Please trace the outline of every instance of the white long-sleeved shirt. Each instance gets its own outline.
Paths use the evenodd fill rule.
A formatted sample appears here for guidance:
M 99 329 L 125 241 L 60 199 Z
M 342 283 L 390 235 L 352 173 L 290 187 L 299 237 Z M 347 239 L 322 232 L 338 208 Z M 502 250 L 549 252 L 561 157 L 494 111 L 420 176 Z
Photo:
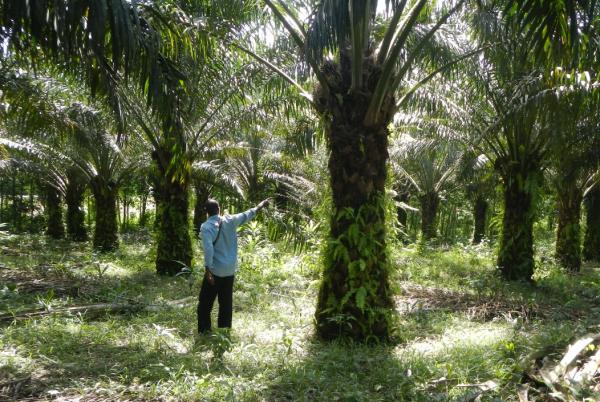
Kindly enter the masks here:
M 238 214 L 221 216 L 217 215 L 210 216 L 201 226 L 201 235 L 203 244 L 205 265 L 216 276 L 222 277 L 234 275 L 237 270 L 237 254 L 238 250 L 237 239 L 237 228 L 255 217 L 257 213 L 257 207 Z M 218 236 L 219 228 L 221 224 L 221 232 Z M 217 240 L 213 247 L 215 240 Z

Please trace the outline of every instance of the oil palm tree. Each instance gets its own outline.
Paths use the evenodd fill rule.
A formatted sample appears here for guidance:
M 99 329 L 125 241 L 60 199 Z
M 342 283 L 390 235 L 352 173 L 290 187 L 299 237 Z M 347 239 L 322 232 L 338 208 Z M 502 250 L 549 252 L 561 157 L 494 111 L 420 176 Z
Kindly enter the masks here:
M 257 200 L 264 196 L 267 183 L 264 167 L 264 158 L 267 151 L 267 144 L 273 140 L 264 130 L 253 130 L 244 135 L 243 149 L 236 155 L 228 160 L 235 175 L 247 199 L 252 203 L 256 203 Z
M 94 248 L 103 252 L 115 250 L 118 246 L 117 208 L 116 199 L 119 189 L 125 181 L 129 179 L 136 170 L 148 164 L 144 157 L 149 152 L 143 147 L 134 147 L 131 141 L 127 141 L 114 134 L 114 126 L 112 116 L 107 116 L 101 111 L 82 104 L 72 104 L 68 110 L 71 120 L 75 122 L 72 137 L 76 145 L 73 150 L 77 153 L 70 156 L 82 173 L 88 178 L 90 187 L 95 201 L 95 229 L 93 239 Z
M 598 182 L 599 156 L 599 142 L 594 134 L 598 129 L 598 121 L 595 114 L 598 95 L 589 73 L 573 71 L 569 73 L 557 68 L 552 74 L 558 85 L 559 96 L 548 106 L 552 130 L 551 138 L 552 154 L 552 162 L 549 171 L 550 180 L 556 190 L 558 205 L 558 225 L 556 237 L 556 257 L 562 266 L 573 273 L 579 271 L 581 266 L 581 238 L 580 219 L 582 202 L 585 196 Z
M 84 199 L 84 195 L 88 185 L 89 181 L 85 174 L 82 173 L 79 168 L 75 166 L 71 166 L 66 172 L 67 183 L 65 191 L 65 200 L 67 207 L 66 223 L 67 229 L 67 235 L 71 240 L 78 241 L 84 241 L 88 240 L 88 236 L 87 229 L 85 225 L 85 213 L 82 207 Z
M 584 237 L 582 255 L 585 260 L 600 261 L 600 186 L 596 185 L 587 193 L 584 199 L 584 203 L 586 212 L 586 229 Z
M 312 94 L 273 60 L 257 56 L 266 66 L 281 75 L 309 101 L 322 119 L 330 153 L 329 166 L 333 206 L 323 279 L 318 298 L 316 318 L 318 336 L 326 339 L 347 336 L 357 339 L 386 339 L 390 333 L 390 316 L 393 306 L 388 280 L 388 259 L 386 255 L 384 199 L 387 171 L 389 126 L 395 113 L 420 84 L 406 87 L 406 78 L 414 71 L 415 63 L 431 55 L 429 68 L 420 79 L 426 81 L 436 74 L 436 68 L 452 60 L 454 53 L 449 51 L 447 46 L 440 46 L 440 29 L 465 1 L 446 2 L 447 8 L 438 10 L 425 0 L 410 2 L 403 0 L 385 2 L 389 9 L 379 18 L 377 1 L 319 1 L 308 11 L 309 21 L 302 22 L 297 5 L 278 0 L 265 0 L 273 17 L 286 30 L 299 55 L 284 59 L 303 62 L 318 81 Z M 436 53 L 427 52 L 437 46 Z M 244 46 L 247 53 L 256 53 Z
M 552 70 L 556 65 L 564 65 L 569 71 L 581 64 L 594 64 L 596 59 L 593 40 L 587 43 L 587 36 L 595 30 L 597 7 L 593 1 L 588 3 L 576 1 L 556 2 L 543 1 L 517 3 L 511 1 L 510 13 L 501 13 L 502 5 L 483 2 L 473 22 L 480 38 L 495 44 L 486 53 L 486 60 L 478 67 L 488 73 L 473 75 L 482 85 L 487 101 L 479 104 L 500 118 L 489 118 L 478 138 L 485 143 L 488 154 L 500 176 L 504 187 L 504 205 L 503 226 L 497 265 L 505 278 L 530 281 L 534 271 L 532 226 L 539 182 L 542 178 L 542 170 L 551 160 L 552 142 L 562 138 L 561 146 L 572 141 L 576 131 L 572 129 L 565 133 L 556 133 L 556 114 L 570 108 L 572 97 L 562 96 L 571 90 L 564 91 Z M 579 211 L 574 206 L 579 205 L 580 191 L 585 180 L 575 179 L 579 175 L 566 166 L 559 174 L 564 176 L 563 184 L 572 187 L 561 194 L 565 208 L 572 211 Z M 574 219 L 565 215 L 563 224 L 559 230 L 560 238 L 572 237 L 576 226 L 568 223 Z M 573 128 L 577 125 L 578 105 L 564 120 Z M 565 250 L 570 265 L 577 266 L 576 252 Z M 548 13 L 538 14 L 544 8 Z M 575 216 L 579 212 L 569 212 Z
M 97 115 L 98 111 L 79 104 L 72 104 L 62 116 L 67 116 L 72 125 L 71 143 L 57 150 L 56 143 L 29 139 L 1 139 L 4 145 L 25 155 L 36 163 L 44 173 L 46 201 L 49 216 L 48 231 L 52 237 L 62 237 L 64 230 L 58 222 L 63 220 L 60 208 L 61 200 L 66 197 L 72 201 L 68 209 L 68 214 L 75 215 L 67 223 L 73 232 L 68 232 L 71 237 L 79 233 L 78 225 L 83 224 L 83 214 L 81 210 L 82 194 L 81 187 L 82 183 L 89 183 L 94 196 L 96 208 L 95 219 L 95 229 L 93 241 L 94 248 L 102 252 L 115 250 L 118 245 L 116 210 L 116 194 L 122 182 L 128 178 L 135 169 L 143 164 L 143 156 L 128 152 L 126 157 L 110 132 L 106 131 L 109 124 Z
M 497 261 L 497 265 L 505 279 L 531 281 L 534 270 L 533 247 L 533 225 L 535 214 L 535 204 L 544 165 L 547 161 L 549 142 L 548 124 L 544 110 L 545 101 L 553 97 L 552 85 L 544 79 L 543 71 L 536 63 L 531 48 L 526 47 L 526 39 L 516 24 L 503 21 L 499 9 L 493 5 L 479 10 L 473 17 L 474 28 L 480 40 L 491 45 L 484 51 L 484 57 L 475 64 L 469 75 L 469 80 L 473 86 L 471 99 L 479 101 L 468 105 L 473 114 L 472 143 L 489 158 L 498 173 L 503 187 L 504 201 L 501 236 Z
M 403 112 L 396 115 L 394 121 L 394 131 L 400 133 L 393 142 L 390 151 L 393 170 L 400 179 L 400 183 L 406 181 L 408 187 L 416 193 L 420 206 L 422 239 L 426 241 L 437 238 L 437 218 L 442 192 L 452 187 L 455 182 L 464 150 L 463 142 L 465 138 L 464 129 L 467 125 L 468 117 L 457 101 L 457 89 L 455 84 L 444 77 L 436 77 L 423 86 L 415 93 L 407 104 Z M 401 183 L 398 188 L 405 187 Z
M 157 252 L 156 267 L 159 274 L 173 275 L 180 271 L 183 264 L 190 266 L 192 257 L 192 246 L 189 234 L 189 192 L 192 185 L 194 171 L 193 167 L 196 162 L 202 162 L 202 158 L 209 156 L 211 149 L 218 148 L 219 141 L 226 141 L 230 131 L 236 131 L 236 120 L 242 118 L 244 106 L 246 102 L 243 92 L 254 76 L 244 63 L 239 63 L 226 54 L 214 54 L 216 66 L 201 66 L 190 60 L 188 69 L 190 82 L 188 93 L 178 101 L 180 105 L 181 121 L 174 136 L 164 131 L 164 124 L 152 111 L 140 106 L 141 99 L 138 93 L 130 88 L 121 88 L 118 95 L 126 107 L 133 125 L 139 128 L 139 133 L 151 150 L 152 160 L 152 177 L 155 200 L 157 204 Z M 174 150 L 178 150 L 177 164 L 173 164 Z
M 484 239 L 486 228 L 486 221 L 488 213 L 490 200 L 493 197 L 496 184 L 496 178 L 494 174 L 493 168 L 488 157 L 484 154 L 478 154 L 472 151 L 464 153 L 458 175 L 459 182 L 464 183 L 467 197 L 472 204 L 473 210 L 474 229 L 473 230 L 472 244 L 479 244 Z
M 420 206 L 422 239 L 426 241 L 431 240 L 437 237 L 437 217 L 442 191 L 448 187 L 456 177 L 462 151 L 457 146 L 438 139 L 416 139 L 408 135 L 403 135 L 393 142 L 391 150 L 392 167 L 409 181 L 416 193 Z

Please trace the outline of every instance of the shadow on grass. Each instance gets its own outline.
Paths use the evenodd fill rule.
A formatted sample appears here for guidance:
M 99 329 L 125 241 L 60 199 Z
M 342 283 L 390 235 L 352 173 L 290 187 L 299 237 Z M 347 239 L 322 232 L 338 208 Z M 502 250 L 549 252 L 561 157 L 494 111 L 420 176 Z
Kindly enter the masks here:
M 167 312 L 151 315 L 106 317 L 107 321 L 83 322 L 78 318 L 52 317 L 35 322 L 28 322 L 23 325 L 14 325 L 7 329 L 2 340 L 16 347 L 22 355 L 27 355 L 36 361 L 36 368 L 31 374 L 31 385 L 23 389 L 23 395 L 42 395 L 46 390 L 69 388 L 90 387 L 99 379 L 111 381 L 127 386 L 133 383 L 154 383 L 171 380 L 178 372 L 185 370 L 197 373 L 207 372 L 208 368 L 206 364 L 209 354 L 202 355 L 187 352 L 193 340 L 185 338 L 192 328 L 176 327 L 189 312 Z
M 222 360 L 215 361 L 212 350 L 198 353 L 176 352 L 167 337 L 137 338 L 135 334 L 149 330 L 139 327 L 142 317 L 95 324 L 80 324 L 76 330 L 72 324 L 61 322 L 49 322 L 44 325 L 12 329 L 6 339 L 42 363 L 45 374 L 37 377 L 26 395 L 43 395 L 45 391 L 53 389 L 65 394 L 81 392 L 89 396 L 95 393 L 95 384 L 100 380 L 104 386 L 112 384 L 124 389 L 136 399 L 145 397 L 137 393 L 136 384 L 164 384 L 167 394 L 160 389 L 152 397 L 182 400 L 198 400 L 182 398 L 177 388 L 186 385 L 193 389 L 182 395 L 197 395 L 200 400 L 226 400 L 311 401 L 315 400 L 372 401 L 432 401 L 461 400 L 472 391 L 454 387 L 468 375 L 473 382 L 493 371 L 479 348 L 469 349 L 468 345 L 456 345 L 456 350 L 438 360 L 397 347 L 382 345 L 369 346 L 339 342 L 324 343 L 307 340 L 301 350 L 285 349 L 273 343 L 271 351 L 265 349 L 254 355 L 255 349 L 241 340 L 235 340 Z M 153 320 L 167 327 L 181 321 L 182 316 L 164 317 Z M 455 360 L 470 354 L 463 367 Z M 122 332 L 126 321 L 131 321 L 129 332 Z M 194 379 L 187 385 L 189 378 Z
M 304 358 L 297 360 L 290 359 L 267 389 L 266 400 L 310 401 L 317 400 L 369 401 L 381 401 L 385 400 L 406 401 L 430 400 L 418 390 L 414 378 L 414 374 L 428 369 L 417 362 L 403 360 L 394 355 L 394 348 L 389 346 L 369 346 L 335 342 L 329 343 L 313 342 L 307 347 Z
M 349 401 L 459 401 L 473 400 L 483 392 L 476 387 L 455 387 L 466 376 L 471 376 L 470 380 L 478 383 L 479 378 L 469 359 L 464 368 L 455 365 L 457 373 L 451 373 L 451 364 L 444 356 L 438 361 L 433 357 L 386 345 L 370 346 L 337 342 L 330 343 L 312 342 L 307 349 L 304 357 L 297 360 L 290 359 L 268 387 L 265 399 L 280 401 L 328 401 L 332 400 Z M 477 356 L 481 351 L 476 348 L 469 352 L 469 347 L 457 345 L 457 354 L 451 354 L 451 359 L 455 359 L 458 354 L 472 354 L 482 367 L 477 369 L 485 376 L 494 370 Z M 492 398 L 498 394 L 493 392 L 485 395 Z

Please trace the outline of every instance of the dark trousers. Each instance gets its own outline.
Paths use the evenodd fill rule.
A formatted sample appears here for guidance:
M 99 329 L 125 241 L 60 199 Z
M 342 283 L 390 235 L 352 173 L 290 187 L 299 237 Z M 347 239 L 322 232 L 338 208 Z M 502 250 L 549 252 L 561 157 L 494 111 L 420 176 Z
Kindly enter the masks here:
M 198 326 L 198 332 L 203 333 L 211 330 L 211 313 L 215 300 L 218 296 L 219 309 L 218 316 L 218 328 L 231 328 L 232 324 L 232 299 L 234 276 L 220 277 L 214 275 L 215 283 L 213 286 L 204 277 L 199 296 L 199 302 L 197 310 Z

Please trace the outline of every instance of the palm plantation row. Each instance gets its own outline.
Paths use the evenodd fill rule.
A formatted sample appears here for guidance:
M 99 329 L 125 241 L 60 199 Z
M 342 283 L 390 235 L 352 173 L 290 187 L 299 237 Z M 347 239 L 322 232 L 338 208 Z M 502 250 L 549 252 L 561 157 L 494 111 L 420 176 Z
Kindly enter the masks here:
M 44 191 L 48 235 L 62 237 L 60 201 L 63 196 L 67 204 L 67 234 L 74 240 L 86 240 L 82 207 L 86 187 L 92 191 L 95 206 L 94 247 L 102 252 L 118 247 L 116 198 L 127 187 L 146 202 L 151 187 L 155 206 L 156 272 L 172 276 L 193 262 L 189 212 L 190 188 L 195 188 L 195 229 L 203 219 L 200 204 L 217 193 L 235 207 L 275 194 L 281 213 L 272 213 L 272 237 L 288 236 L 302 243 L 310 219 L 321 219 L 314 206 L 329 203 L 323 274 L 316 311 L 317 334 L 326 339 L 345 336 L 363 340 L 389 338 L 394 305 L 389 281 L 390 199 L 394 198 L 399 222 L 406 228 L 407 215 L 419 210 L 422 241 L 437 238 L 438 211 L 443 198 L 460 190 L 473 206 L 474 243 L 484 238 L 492 199 L 501 192 L 497 265 L 504 279 L 531 281 L 534 275 L 533 228 L 540 199 L 546 194 L 556 194 L 558 211 L 556 256 L 567 270 L 578 271 L 581 265 L 581 205 L 587 200 L 585 258 L 597 258 L 600 246 L 596 183 L 599 164 L 596 69 L 598 61 L 597 5 L 577 0 L 553 9 L 553 2 L 457 1 L 434 3 L 425 0 L 288 2 L 273 0 L 259 2 L 167 0 L 150 4 L 124 1 L 2 1 L 2 19 L 6 50 L 2 56 L 3 144 L 12 159 L 5 167 L 24 167 Z

